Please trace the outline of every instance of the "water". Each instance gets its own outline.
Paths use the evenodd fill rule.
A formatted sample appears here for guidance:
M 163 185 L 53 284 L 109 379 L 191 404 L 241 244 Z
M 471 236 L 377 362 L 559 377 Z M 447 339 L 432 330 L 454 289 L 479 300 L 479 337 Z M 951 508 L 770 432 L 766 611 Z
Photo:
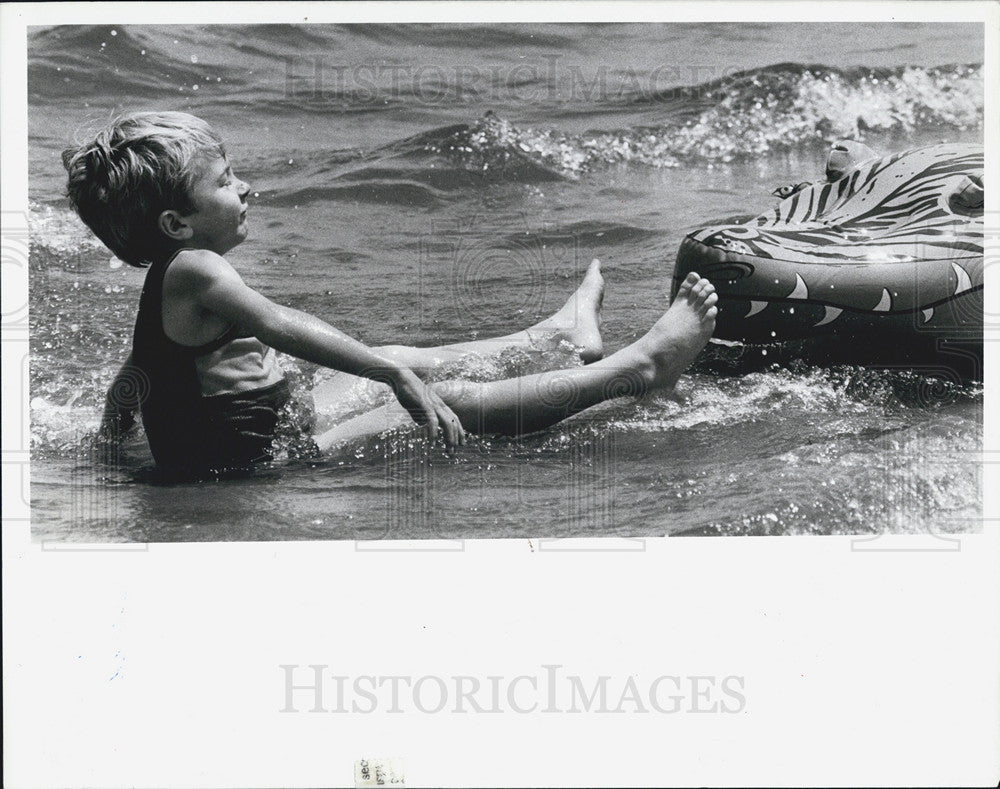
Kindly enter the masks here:
M 820 25 L 689 25 L 112 27 L 34 28 L 29 43 L 32 526 L 34 538 L 85 541 L 437 538 L 699 534 L 818 534 L 973 530 L 981 511 L 982 389 L 954 373 L 947 359 L 930 370 L 798 360 L 789 351 L 710 351 L 681 382 L 684 401 L 610 402 L 549 431 L 517 440 L 483 436 L 454 455 L 404 433 L 369 439 L 318 459 L 300 456 L 286 443 L 279 462 L 242 479 L 178 486 L 157 483 L 141 432 L 110 463 L 92 447 L 105 389 L 127 353 L 143 272 L 119 264 L 67 211 L 59 151 L 117 109 L 180 109 L 204 116 L 223 134 L 236 172 L 253 184 L 250 240 L 229 255 L 248 283 L 272 299 L 313 313 L 369 343 L 439 344 L 509 333 L 554 312 L 571 293 L 592 256 L 601 257 L 608 285 L 603 324 L 606 347 L 614 349 L 638 337 L 662 311 L 676 249 L 684 235 L 703 224 L 761 212 L 775 186 L 819 177 L 830 140 L 853 134 L 882 152 L 938 141 L 982 141 L 982 33 L 975 26 L 868 24 L 849 34 Z M 449 373 L 466 377 L 501 377 L 577 362 L 569 351 L 510 353 L 490 363 L 458 363 Z M 300 394 L 330 374 L 287 357 L 282 362 Z M 381 400 L 358 391 L 327 417 L 341 418 Z

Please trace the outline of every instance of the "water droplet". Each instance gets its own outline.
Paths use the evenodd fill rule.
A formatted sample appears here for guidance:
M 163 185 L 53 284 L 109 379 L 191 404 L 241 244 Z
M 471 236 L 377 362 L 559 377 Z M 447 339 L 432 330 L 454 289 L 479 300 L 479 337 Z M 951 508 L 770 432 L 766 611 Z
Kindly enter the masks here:
M 252 197 L 259 198 L 260 194 L 259 192 L 254 192 Z
M 73 323 L 70 327 L 71 331 L 75 332 L 79 331 L 79 324 Z
M 117 36 L 117 30 L 112 29 L 110 32 L 110 35 L 113 36 Z
M 197 90 L 199 89 L 199 85 L 198 84 L 194 84 L 193 86 L 192 84 L 192 90 L 198 91 Z
M 191 55 L 190 58 L 191 63 L 198 63 L 198 56 L 196 55 Z
M 288 161 L 288 163 L 289 165 L 293 164 L 294 161 L 295 160 L 290 158 Z
M 146 55 L 146 50 L 144 49 L 143 48 L 140 52 L 141 55 Z

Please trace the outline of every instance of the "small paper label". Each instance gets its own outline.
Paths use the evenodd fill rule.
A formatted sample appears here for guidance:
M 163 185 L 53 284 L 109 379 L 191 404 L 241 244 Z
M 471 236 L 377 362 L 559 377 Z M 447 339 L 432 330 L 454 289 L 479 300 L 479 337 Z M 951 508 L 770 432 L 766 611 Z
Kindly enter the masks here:
M 403 765 L 403 758 L 373 758 L 357 760 L 355 764 L 355 785 L 358 789 L 362 787 L 405 786 L 405 781 Z

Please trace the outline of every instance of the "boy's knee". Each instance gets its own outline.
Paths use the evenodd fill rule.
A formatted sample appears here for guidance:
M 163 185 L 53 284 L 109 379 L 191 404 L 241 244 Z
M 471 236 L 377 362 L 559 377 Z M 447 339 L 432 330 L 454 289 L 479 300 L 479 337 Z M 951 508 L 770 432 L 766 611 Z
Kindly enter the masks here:
M 402 345 L 388 345 L 378 346 L 375 350 L 385 355 L 394 360 L 398 359 L 405 354 L 407 347 Z

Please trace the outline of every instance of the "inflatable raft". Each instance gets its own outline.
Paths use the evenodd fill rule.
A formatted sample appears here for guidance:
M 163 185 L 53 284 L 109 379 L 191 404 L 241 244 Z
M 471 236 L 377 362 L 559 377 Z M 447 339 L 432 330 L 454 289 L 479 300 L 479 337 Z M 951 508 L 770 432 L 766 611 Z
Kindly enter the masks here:
M 973 144 L 937 144 L 883 157 L 854 141 L 838 142 L 830 153 L 825 181 L 799 184 L 774 191 L 782 199 L 775 208 L 745 223 L 708 227 L 688 235 L 681 244 L 674 273 L 674 288 L 693 269 L 713 282 L 721 298 L 715 338 L 753 343 L 768 343 L 828 335 L 876 339 L 919 337 L 981 341 L 983 318 L 983 148 Z

